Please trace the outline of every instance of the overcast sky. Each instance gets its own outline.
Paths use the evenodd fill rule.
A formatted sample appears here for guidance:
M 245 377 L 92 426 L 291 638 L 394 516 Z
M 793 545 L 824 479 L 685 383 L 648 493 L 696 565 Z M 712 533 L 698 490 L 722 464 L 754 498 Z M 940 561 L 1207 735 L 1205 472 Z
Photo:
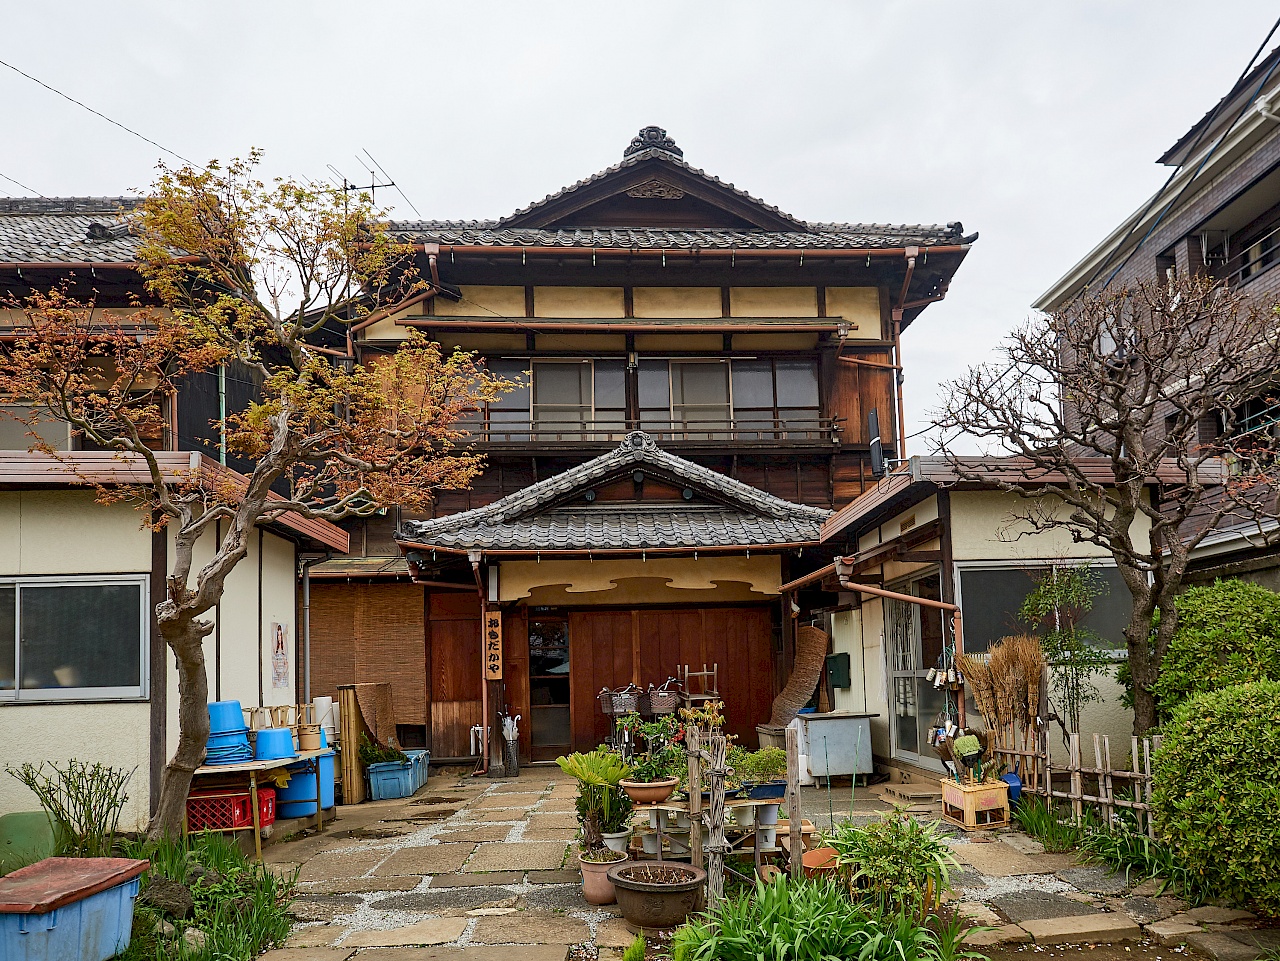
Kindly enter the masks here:
M 841 3 L 414 2 L 67 2 L 6 5 L 0 58 L 186 157 L 202 162 L 264 148 L 269 172 L 321 177 L 330 163 L 354 180 L 367 176 L 354 157 L 365 148 L 388 170 L 425 218 L 498 217 L 617 161 L 639 126 L 663 125 L 684 150 L 686 160 L 805 220 L 939 224 L 957 220 L 982 234 L 943 302 L 929 307 L 903 338 L 909 429 L 922 429 L 943 381 L 987 357 L 1002 334 L 1028 316 L 1030 303 L 1162 183 L 1169 171 L 1153 162 L 1229 88 L 1278 13 L 1273 2 L 1229 0 L 1210 6 L 1188 0 L 1009 2 L 847 0 Z M 159 150 L 0 67 L 6 122 L 0 172 L 45 195 L 116 195 L 147 185 Z M 23 192 L 0 179 L 0 194 Z

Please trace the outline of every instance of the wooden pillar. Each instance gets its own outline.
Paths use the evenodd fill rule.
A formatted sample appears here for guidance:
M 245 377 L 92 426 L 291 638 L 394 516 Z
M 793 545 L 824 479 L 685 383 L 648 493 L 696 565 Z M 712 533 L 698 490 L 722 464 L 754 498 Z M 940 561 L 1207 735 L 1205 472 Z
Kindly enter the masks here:
M 724 881 L 724 863 L 726 847 L 724 831 L 727 740 L 723 734 L 712 734 L 709 739 L 709 755 L 710 805 L 708 813 L 710 838 L 707 861 L 707 910 L 714 910 L 723 897 Z
M 796 879 L 801 878 L 803 850 L 802 819 L 799 784 L 799 755 L 798 732 L 795 728 L 788 726 L 785 731 L 785 740 L 787 760 L 787 801 L 789 832 L 789 855 L 791 876 Z
M 691 864 L 696 867 L 704 867 L 704 859 L 701 830 L 702 826 L 701 795 L 702 786 L 701 743 L 699 729 L 694 726 L 689 726 L 686 731 L 686 748 L 688 756 L 688 781 Z

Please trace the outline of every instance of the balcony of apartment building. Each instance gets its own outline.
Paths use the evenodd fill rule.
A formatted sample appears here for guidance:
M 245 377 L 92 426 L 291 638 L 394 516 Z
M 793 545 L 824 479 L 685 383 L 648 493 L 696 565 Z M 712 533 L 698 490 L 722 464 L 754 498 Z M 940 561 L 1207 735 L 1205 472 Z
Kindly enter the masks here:
M 476 444 L 495 449 L 602 448 L 617 445 L 629 430 L 643 429 L 664 446 L 687 447 L 831 448 L 840 441 L 839 419 L 825 414 L 820 393 L 819 363 L 817 357 L 646 357 L 633 354 L 626 357 L 502 358 L 489 360 L 489 369 L 521 386 L 468 417 L 465 424 Z
M 1185 263 L 1180 263 L 1177 249 L 1171 248 L 1156 259 L 1160 276 L 1165 276 L 1170 269 L 1189 269 L 1192 274 L 1204 271 L 1233 287 L 1242 288 L 1253 286 L 1259 292 L 1271 297 L 1273 289 L 1280 292 L 1280 274 L 1273 274 L 1271 269 L 1280 263 L 1280 167 L 1277 167 L 1239 192 L 1213 213 L 1191 234 L 1184 239 Z

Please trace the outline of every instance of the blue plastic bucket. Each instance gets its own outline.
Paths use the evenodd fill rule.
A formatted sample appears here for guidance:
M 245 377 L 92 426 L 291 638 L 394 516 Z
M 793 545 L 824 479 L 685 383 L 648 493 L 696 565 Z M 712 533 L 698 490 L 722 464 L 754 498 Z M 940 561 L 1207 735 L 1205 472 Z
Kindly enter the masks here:
M 305 765 L 299 764 L 289 766 L 290 780 L 288 786 L 277 790 L 277 811 L 279 817 L 288 818 L 308 817 L 316 815 L 316 774 L 307 770 Z M 333 752 L 329 752 L 318 758 L 320 785 L 319 799 L 322 809 L 333 808 L 335 800 L 335 773 Z
M 212 734 L 220 734 L 245 730 L 245 722 L 240 702 L 236 700 L 213 701 L 208 704 L 208 710 L 210 718 L 210 729 Z
M 272 760 L 297 757 L 291 730 L 287 728 L 267 728 L 258 731 L 256 739 L 255 760 Z

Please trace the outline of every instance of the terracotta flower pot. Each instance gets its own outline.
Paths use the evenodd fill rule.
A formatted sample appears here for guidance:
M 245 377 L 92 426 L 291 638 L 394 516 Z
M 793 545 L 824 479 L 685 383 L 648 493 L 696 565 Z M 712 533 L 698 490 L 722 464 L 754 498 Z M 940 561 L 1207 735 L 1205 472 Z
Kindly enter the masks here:
M 618 784 L 635 804 L 650 804 L 661 803 L 667 800 L 675 789 L 680 780 L 673 777 L 650 782 L 642 782 L 623 779 Z
M 626 921 L 636 929 L 671 929 L 685 922 L 690 914 L 702 909 L 704 905 L 704 887 L 707 875 L 702 868 L 671 862 L 632 862 L 611 866 L 607 875 L 615 889 L 618 902 Z
M 604 862 L 588 861 L 580 856 L 579 861 L 583 879 L 583 894 L 588 903 L 595 905 L 613 904 L 616 900 L 615 887 L 608 875 L 610 869 L 624 864 L 627 860 L 625 856 L 620 860 Z
M 802 870 L 806 877 L 812 878 L 833 876 L 836 872 L 838 852 L 834 848 L 826 847 L 819 847 L 802 854 Z

